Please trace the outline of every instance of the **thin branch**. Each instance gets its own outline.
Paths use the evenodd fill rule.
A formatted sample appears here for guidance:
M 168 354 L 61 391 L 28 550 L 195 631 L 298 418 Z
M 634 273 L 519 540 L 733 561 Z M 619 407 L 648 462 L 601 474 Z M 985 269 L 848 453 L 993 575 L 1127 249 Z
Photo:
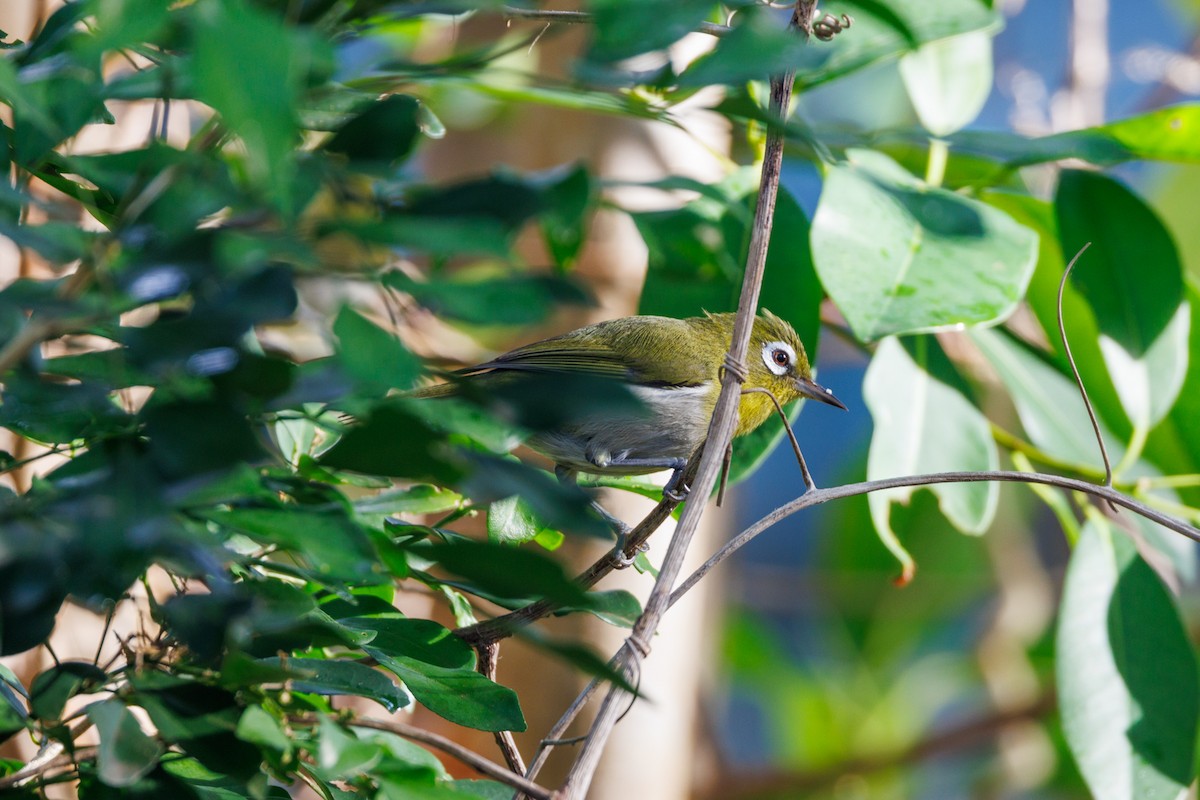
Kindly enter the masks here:
M 594 20 L 594 15 L 586 12 L 559 10 L 526 9 L 510 6 L 502 6 L 501 11 L 505 18 L 566 24 L 591 24 Z M 720 37 L 727 35 L 733 29 L 729 26 L 706 22 L 701 22 L 694 32 Z
M 1111 488 L 1082 480 L 1046 474 L 1014 471 L 980 471 L 976 472 L 946 472 L 875 480 L 810 491 L 771 512 L 733 538 L 684 581 L 671 595 L 670 601 L 672 605 L 715 567 L 764 531 L 784 519 L 804 509 L 831 501 L 899 487 L 922 487 L 940 483 L 1003 482 L 1042 484 L 1085 493 L 1111 502 L 1196 542 L 1200 542 L 1200 530 Z
M 1113 488 L 1113 471 L 1097 418 L 1071 350 L 1066 332 L 1063 309 L 1064 292 L 1071 272 L 1079 259 L 1091 244 L 1087 242 L 1079 250 L 1066 266 L 1058 289 L 1057 300 L 1057 320 L 1061 341 L 1069 364 L 1089 417 L 1105 468 L 1104 487 Z
M 526 775 L 527 769 L 518 747 L 511 731 L 495 731 L 494 736 L 496 743 L 502 754 L 509 769 L 516 774 Z M 492 682 L 496 682 L 499 643 L 494 641 L 475 647 L 478 657 L 477 671 Z
M 733 437 L 740 398 L 751 331 L 756 312 L 772 225 L 785 139 L 779 127 L 772 127 L 768 134 L 744 277 L 729 350 L 721 380 L 721 390 L 714 409 L 692 491 L 697 498 L 710 496 L 719 476 L 723 454 Z M 664 613 L 668 610 L 671 590 L 681 571 L 687 551 L 705 509 L 705 502 L 687 503 L 673 535 L 658 576 L 641 614 L 626 642 L 625 657 L 620 659 L 619 669 L 627 675 L 633 660 L 649 654 L 650 644 Z M 608 739 L 630 695 L 625 689 L 614 685 L 608 690 L 581 751 L 571 767 L 561 791 L 564 798 L 574 800 L 585 796 Z M 786 118 L 794 83 L 794 71 L 771 79 L 771 112 L 781 118 Z M 798 0 L 788 29 L 801 32 L 806 40 L 811 34 L 816 0 Z
M 387 732 L 422 743 L 451 755 L 481 773 L 523 792 L 536 800 L 552 800 L 554 792 L 479 755 L 467 748 L 447 738 L 418 727 L 395 721 L 362 717 L 345 720 L 345 724 L 358 728 L 365 728 Z M 295 724 L 309 725 L 317 721 L 314 715 L 289 715 L 288 721 Z
M 560 606 L 552 601 L 541 600 L 495 618 L 456 629 L 453 633 L 475 648 L 511 636 L 521 628 L 547 616 L 558 610 Z M 664 497 L 627 536 L 623 555 L 629 558 L 636 556 L 640 548 L 671 514 L 681 501 Z M 608 552 L 575 578 L 576 583 L 585 589 L 594 585 L 607 575 L 623 565 L 619 554 Z M 685 485 L 691 485 L 699 463 L 694 459 L 685 471 L 683 478 Z
M 773 403 L 793 450 L 801 471 L 806 490 L 811 490 L 817 488 L 809 470 L 787 415 L 775 394 L 763 386 L 743 390 L 742 394 L 755 393 L 766 394 Z
M 563 737 L 570 726 L 602 683 L 599 678 L 593 678 L 560 717 L 539 743 L 534 759 L 526 773 L 526 778 L 534 779 L 548 760 L 554 746 L 564 743 Z
M 91 319 L 75 319 L 48 318 L 44 319 L 30 319 L 0 350 L 0 375 L 13 368 L 35 348 L 45 341 L 56 338 L 72 330 L 87 325 Z
M 81 747 L 72 747 L 68 752 L 66 745 L 57 739 L 45 739 L 42 744 L 38 753 L 16 772 L 0 778 L 0 790 L 19 787 L 43 780 L 50 771 L 64 767 L 74 768 L 80 762 L 95 757 L 96 748 Z M 70 728 L 67 736 L 74 742 L 94 725 L 91 718 L 86 716 Z

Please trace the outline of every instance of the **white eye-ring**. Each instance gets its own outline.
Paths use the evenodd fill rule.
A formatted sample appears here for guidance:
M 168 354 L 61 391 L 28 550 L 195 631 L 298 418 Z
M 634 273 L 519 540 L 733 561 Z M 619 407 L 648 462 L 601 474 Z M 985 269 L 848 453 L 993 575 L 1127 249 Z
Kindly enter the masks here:
M 779 341 L 772 341 L 763 345 L 761 353 L 763 362 L 772 373 L 778 376 L 784 376 L 791 368 L 795 361 L 795 353 L 793 348 L 785 342 Z

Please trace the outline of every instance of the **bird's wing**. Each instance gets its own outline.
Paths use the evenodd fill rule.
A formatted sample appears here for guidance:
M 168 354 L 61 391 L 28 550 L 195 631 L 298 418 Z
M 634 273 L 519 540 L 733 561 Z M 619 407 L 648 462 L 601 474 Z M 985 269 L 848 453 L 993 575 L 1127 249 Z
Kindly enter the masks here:
M 509 370 L 558 373 L 583 374 L 644 384 L 668 386 L 695 386 L 712 379 L 702 359 L 697 359 L 694 350 L 697 345 L 694 332 L 681 320 L 655 317 L 655 324 L 636 324 L 647 319 L 633 317 L 599 324 L 527 345 L 460 372 L 466 375 L 495 370 Z
M 629 367 L 621 358 L 617 352 L 605 346 L 593 346 L 582 352 L 563 336 L 533 343 L 509 352 L 489 361 L 457 371 L 460 375 L 472 375 L 489 371 L 515 371 L 582 374 L 622 380 L 629 380 L 634 377 Z

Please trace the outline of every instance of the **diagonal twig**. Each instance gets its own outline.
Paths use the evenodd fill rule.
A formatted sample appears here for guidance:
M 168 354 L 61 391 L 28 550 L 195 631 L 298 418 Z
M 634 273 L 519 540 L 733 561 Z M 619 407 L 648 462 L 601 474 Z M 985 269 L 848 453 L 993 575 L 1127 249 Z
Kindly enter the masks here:
M 715 487 L 720 472 L 723 453 L 733 436 L 742 385 L 741 379 L 760 292 L 782 163 L 784 136 L 778 128 L 771 128 L 768 134 L 746 265 L 733 332 L 721 382 L 721 389 L 708 430 L 707 441 L 693 488 L 695 496 L 705 499 Z M 704 511 L 704 502 L 687 504 L 672 538 L 655 584 L 624 648 L 625 658 L 619 658 L 618 670 L 628 672 L 636 660 L 650 653 L 650 644 L 669 603 L 670 592 L 681 571 L 686 554 Z M 600 707 L 588 735 L 560 791 L 564 800 L 578 800 L 586 795 L 604 748 L 629 694 L 620 686 L 611 686 Z M 771 111 L 781 117 L 786 116 L 794 84 L 794 71 L 771 78 Z M 816 0 L 797 0 L 789 28 L 810 37 Z

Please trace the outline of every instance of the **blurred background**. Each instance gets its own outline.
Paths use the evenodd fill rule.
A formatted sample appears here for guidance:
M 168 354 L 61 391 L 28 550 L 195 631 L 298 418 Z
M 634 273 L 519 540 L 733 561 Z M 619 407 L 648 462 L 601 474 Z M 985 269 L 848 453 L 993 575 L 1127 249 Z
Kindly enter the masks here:
M 918 563 L 917 578 L 903 589 L 892 585 L 898 568 L 875 535 L 865 498 L 855 498 L 789 518 L 745 548 L 730 567 L 721 663 L 708 720 L 730 774 L 700 796 L 711 798 L 1088 798 L 1057 726 L 1052 660 L 1055 615 L 1069 550 L 1056 521 L 1027 488 L 1003 485 L 998 519 L 983 538 L 967 538 L 947 524 L 928 491 L 915 495 L 907 545 Z M 1200 45 L 1196 3 L 1167 0 L 1133 3 L 996 1 L 1006 26 L 994 39 L 994 87 L 971 130 L 1010 131 L 1036 136 L 1092 125 L 1195 98 L 1200 92 Z M 860 393 L 868 356 L 825 328 L 819 358 L 820 380 L 851 408 L 848 415 L 829 415 L 807 408 L 795 427 L 819 486 L 864 480 L 872 425 Z M 917 124 L 896 64 L 889 62 L 803 94 L 798 108 L 819 129 L 822 123 L 871 130 Z M 1200 276 L 1200 172 L 1193 166 L 1138 163 L 1113 170 L 1145 196 L 1169 226 L 1190 276 Z M 734 510 L 721 518 L 738 531 L 796 495 L 802 485 L 792 452 L 782 445 L 734 495 Z M 790 158 L 784 180 L 811 219 L 819 194 L 821 178 L 809 162 Z M 1182 587 L 1190 629 L 1197 630 L 1195 585 Z M 1035 192 L 1045 181 L 1036 169 L 1021 176 Z

